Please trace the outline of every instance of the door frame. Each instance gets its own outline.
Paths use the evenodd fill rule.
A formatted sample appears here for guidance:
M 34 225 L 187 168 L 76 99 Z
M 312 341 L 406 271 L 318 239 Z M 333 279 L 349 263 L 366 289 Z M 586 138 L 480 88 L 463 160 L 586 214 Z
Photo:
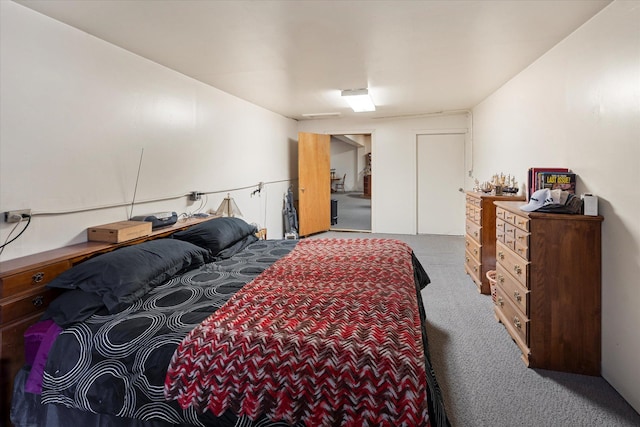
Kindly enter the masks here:
M 375 130 L 370 129 L 366 130 L 331 130 L 324 133 L 328 134 L 331 137 L 341 135 L 370 135 L 371 152 L 371 167 L 372 171 L 375 171 L 375 157 L 374 153 L 375 149 Z M 371 219 L 370 217 L 371 224 L 371 228 L 370 232 L 375 234 L 375 212 L 375 174 L 372 173 L 371 178 L 371 185 L 372 189 L 371 196 Z

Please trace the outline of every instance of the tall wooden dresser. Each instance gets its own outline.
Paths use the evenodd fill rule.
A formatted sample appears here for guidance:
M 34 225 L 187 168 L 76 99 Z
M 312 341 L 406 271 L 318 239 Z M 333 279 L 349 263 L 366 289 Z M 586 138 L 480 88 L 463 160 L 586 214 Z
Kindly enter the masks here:
M 466 192 L 466 201 L 465 271 L 469 274 L 481 293 L 490 295 L 490 288 L 486 273 L 495 269 L 495 246 L 496 242 L 495 227 L 496 218 L 494 201 L 505 200 L 514 200 L 525 201 L 523 196 L 498 196 L 475 192 Z
M 552 214 L 520 211 L 518 203 L 496 201 L 497 252 L 495 317 L 502 323 L 521 351 L 523 360 L 528 367 L 570 372 L 588 375 L 599 375 L 601 358 L 601 225 L 603 218 L 599 216 Z

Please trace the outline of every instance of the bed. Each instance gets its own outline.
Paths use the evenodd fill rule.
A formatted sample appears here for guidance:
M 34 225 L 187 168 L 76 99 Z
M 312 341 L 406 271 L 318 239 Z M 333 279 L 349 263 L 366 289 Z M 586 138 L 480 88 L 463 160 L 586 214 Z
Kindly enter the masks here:
M 10 419 L 17 426 L 107 425 L 128 426 L 309 426 L 332 425 L 449 426 L 438 383 L 430 362 L 421 292 L 430 279 L 408 245 L 394 239 L 349 239 L 257 240 L 254 227 L 237 218 L 218 218 L 163 238 L 127 247 L 89 259 L 56 277 L 48 286 L 65 290 L 63 294 L 50 304 L 41 321 L 25 333 L 26 364 L 16 378 Z

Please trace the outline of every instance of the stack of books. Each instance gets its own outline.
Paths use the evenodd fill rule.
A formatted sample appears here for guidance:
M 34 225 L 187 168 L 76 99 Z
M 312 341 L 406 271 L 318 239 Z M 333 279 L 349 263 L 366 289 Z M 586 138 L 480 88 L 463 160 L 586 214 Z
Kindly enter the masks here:
M 534 167 L 528 169 L 528 194 L 529 198 L 536 190 L 547 188 L 552 189 L 560 189 L 575 194 L 576 180 L 576 174 L 571 172 L 571 170 L 567 168 L 552 168 Z

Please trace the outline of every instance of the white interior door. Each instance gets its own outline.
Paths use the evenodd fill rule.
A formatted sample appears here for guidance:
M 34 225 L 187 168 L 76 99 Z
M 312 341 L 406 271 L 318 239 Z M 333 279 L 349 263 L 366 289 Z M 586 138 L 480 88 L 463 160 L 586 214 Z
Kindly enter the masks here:
M 419 234 L 463 235 L 465 230 L 465 194 L 459 190 L 464 187 L 464 152 L 465 134 L 435 134 L 433 135 L 418 135 L 417 142 L 417 216 L 418 220 L 417 229 Z

